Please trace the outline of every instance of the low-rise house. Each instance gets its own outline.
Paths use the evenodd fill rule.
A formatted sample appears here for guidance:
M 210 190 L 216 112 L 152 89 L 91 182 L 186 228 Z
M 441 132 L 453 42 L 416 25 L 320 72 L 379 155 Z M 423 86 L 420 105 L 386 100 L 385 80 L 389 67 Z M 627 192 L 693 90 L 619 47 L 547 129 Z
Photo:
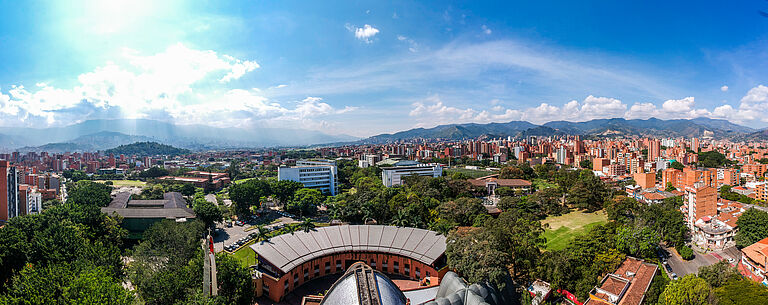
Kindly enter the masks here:
M 651 282 L 658 271 L 658 265 L 654 264 L 648 263 L 643 260 L 632 257 L 627 257 L 615 272 L 606 275 L 602 280 L 599 286 L 594 287 L 590 292 L 589 297 L 585 305 L 638 305 L 642 304 Z
M 738 265 L 738 269 L 742 275 L 754 281 L 762 284 L 768 286 L 768 237 L 742 249 L 742 257 Z

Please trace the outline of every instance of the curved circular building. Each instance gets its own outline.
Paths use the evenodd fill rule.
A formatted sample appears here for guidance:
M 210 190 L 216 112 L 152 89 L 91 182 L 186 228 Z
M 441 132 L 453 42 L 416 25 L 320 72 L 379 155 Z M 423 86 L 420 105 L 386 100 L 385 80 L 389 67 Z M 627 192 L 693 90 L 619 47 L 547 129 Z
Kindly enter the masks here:
M 258 263 L 257 295 L 264 295 L 275 301 L 279 301 L 287 294 L 303 284 L 317 278 L 336 273 L 342 273 L 355 262 L 364 262 L 372 268 L 385 274 L 405 277 L 414 280 L 418 280 L 428 277 L 441 277 L 447 272 L 445 255 L 446 237 L 432 231 L 414 228 L 373 225 L 344 225 L 319 228 L 309 232 L 299 232 L 277 236 L 269 240 L 251 245 L 256 254 Z

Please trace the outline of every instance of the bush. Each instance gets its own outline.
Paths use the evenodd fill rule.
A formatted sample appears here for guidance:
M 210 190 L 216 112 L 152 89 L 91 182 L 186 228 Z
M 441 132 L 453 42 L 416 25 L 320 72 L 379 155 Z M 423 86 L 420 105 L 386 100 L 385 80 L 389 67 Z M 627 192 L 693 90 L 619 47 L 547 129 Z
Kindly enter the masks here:
M 684 260 L 691 260 L 694 256 L 693 250 L 689 247 L 685 245 L 678 247 L 677 251 Z

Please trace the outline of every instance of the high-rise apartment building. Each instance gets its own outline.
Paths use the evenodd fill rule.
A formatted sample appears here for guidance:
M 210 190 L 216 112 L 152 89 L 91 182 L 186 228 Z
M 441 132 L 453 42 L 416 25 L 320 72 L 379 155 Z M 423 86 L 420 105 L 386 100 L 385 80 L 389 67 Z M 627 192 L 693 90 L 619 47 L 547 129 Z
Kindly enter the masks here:
M 9 165 L 8 161 L 4 160 L 0 160 L 0 221 L 9 221 L 8 206 L 8 171 Z
M 712 217 L 717 216 L 717 189 L 713 187 L 698 183 L 691 187 L 685 187 L 685 195 L 687 214 L 686 216 L 689 227 L 693 230 L 693 226 L 696 221 L 697 220 L 706 216 Z

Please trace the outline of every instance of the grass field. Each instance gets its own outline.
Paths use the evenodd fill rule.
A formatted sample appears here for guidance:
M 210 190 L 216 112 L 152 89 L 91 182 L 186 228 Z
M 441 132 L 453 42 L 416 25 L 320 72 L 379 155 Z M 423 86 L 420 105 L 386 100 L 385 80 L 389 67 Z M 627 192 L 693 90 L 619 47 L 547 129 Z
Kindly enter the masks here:
M 242 179 L 233 181 L 234 184 L 240 184 L 253 179 L 257 179 L 255 178 L 244 178 L 246 179 Z
M 255 252 L 249 246 L 254 242 L 249 242 L 231 255 L 235 258 L 240 261 L 241 264 L 245 267 L 250 267 L 251 265 L 255 265 Z
M 112 181 L 114 187 L 142 187 L 146 186 L 146 182 L 134 180 L 108 180 L 108 181 Z M 100 183 L 105 183 L 106 181 L 98 180 L 100 181 L 94 181 Z
M 486 176 L 499 173 L 497 172 L 499 171 L 476 170 L 463 168 L 450 168 L 452 169 L 447 169 L 445 170 L 446 174 L 446 176 L 450 176 L 452 173 L 457 172 L 465 174 L 473 178 L 477 178 Z
M 594 213 L 587 213 L 576 211 L 564 215 L 551 217 L 544 220 L 541 224 L 549 224 L 549 227 L 542 236 L 548 239 L 545 246 L 547 250 L 559 250 L 564 248 L 577 236 L 586 232 L 592 227 L 603 224 L 607 222 L 607 217 L 603 211 L 599 211 Z

